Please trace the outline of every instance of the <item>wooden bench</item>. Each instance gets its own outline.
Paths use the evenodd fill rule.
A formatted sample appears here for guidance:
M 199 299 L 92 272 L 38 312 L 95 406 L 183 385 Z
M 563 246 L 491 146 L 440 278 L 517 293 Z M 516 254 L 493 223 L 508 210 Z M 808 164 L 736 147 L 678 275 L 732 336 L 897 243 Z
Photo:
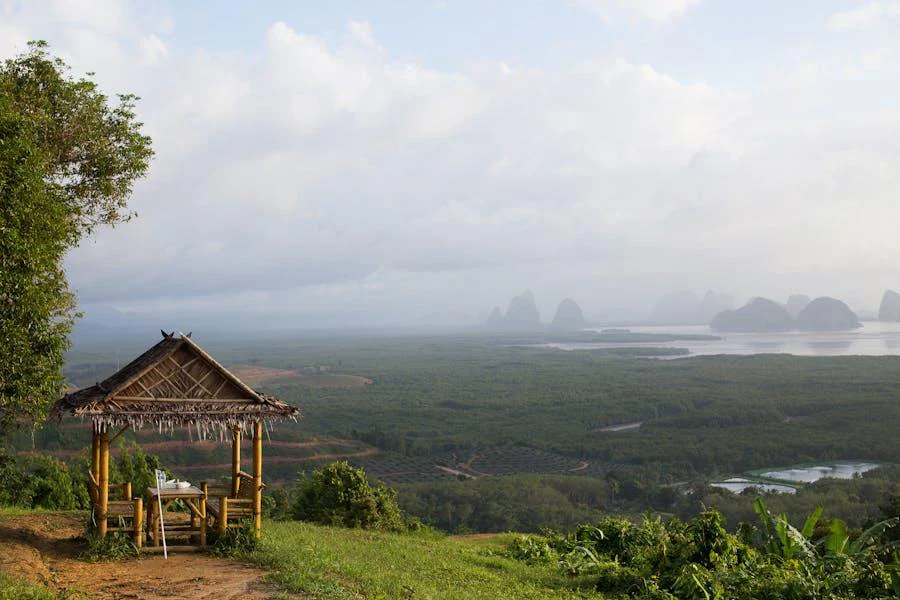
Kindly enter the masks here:
M 235 523 L 253 518 L 254 500 L 253 477 L 245 472 L 239 472 L 236 484 L 238 494 L 234 494 L 234 484 L 205 481 L 201 483 L 201 488 L 206 494 L 207 501 L 206 508 L 206 513 L 211 522 L 217 524 L 219 533 L 223 534 L 230 523 Z M 261 490 L 266 488 L 263 483 Z
M 143 509 L 143 501 L 141 497 L 132 498 L 132 486 L 130 481 L 120 484 L 110 484 L 110 492 L 117 490 L 122 500 L 107 500 L 107 532 L 131 532 L 134 545 L 140 549 L 142 545 L 144 520 Z M 99 494 L 99 488 L 91 473 L 88 480 L 89 494 L 96 507 Z M 101 519 L 101 515 L 94 514 L 95 518 Z M 112 525 L 108 522 L 112 520 Z

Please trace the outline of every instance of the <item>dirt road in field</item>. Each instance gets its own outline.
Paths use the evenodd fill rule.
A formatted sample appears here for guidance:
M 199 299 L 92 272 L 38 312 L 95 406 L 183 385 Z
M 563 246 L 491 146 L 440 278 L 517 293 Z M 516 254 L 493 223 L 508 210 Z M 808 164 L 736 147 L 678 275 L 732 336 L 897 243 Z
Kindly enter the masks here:
M 81 549 L 75 539 L 83 530 L 83 517 L 79 515 L 48 513 L 17 516 L 0 515 L 0 571 L 14 578 L 40 584 L 58 591 L 80 592 L 86 598 L 117 599 L 256 599 L 286 597 L 271 586 L 261 581 L 266 572 L 233 560 L 216 558 L 198 553 L 172 554 L 167 561 L 160 555 L 107 563 L 87 563 L 76 558 Z

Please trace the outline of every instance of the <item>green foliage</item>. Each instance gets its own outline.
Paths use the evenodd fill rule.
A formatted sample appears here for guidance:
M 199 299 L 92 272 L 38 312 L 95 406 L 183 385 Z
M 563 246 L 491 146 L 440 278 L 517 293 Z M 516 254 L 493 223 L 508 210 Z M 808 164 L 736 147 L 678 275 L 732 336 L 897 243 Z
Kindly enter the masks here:
M 312 478 L 299 483 L 293 507 L 293 515 L 295 519 L 346 527 L 392 531 L 401 531 L 405 529 L 402 514 L 396 502 L 396 491 L 381 485 L 371 486 L 363 470 L 351 467 L 346 461 L 332 463 L 314 471 Z
M 48 55 L 45 43 L 35 42 L 26 53 L 5 61 L 0 68 L 0 307 L 0 337 L 5 345 L 0 356 L 0 433 L 16 420 L 41 421 L 49 403 L 58 397 L 62 384 L 60 371 L 74 317 L 74 297 L 69 290 L 61 262 L 66 251 L 100 224 L 114 224 L 129 219 L 125 206 L 135 181 L 146 173 L 152 152 L 149 138 L 141 134 L 134 112 L 136 97 L 125 95 L 113 106 L 92 80 L 72 78 L 65 63 Z
M 546 545 L 558 555 L 561 571 L 574 575 L 591 575 L 598 591 L 611 597 L 701 599 L 723 598 L 746 600 L 761 598 L 795 599 L 818 598 L 888 598 L 893 594 L 898 565 L 884 561 L 884 548 L 890 548 L 883 533 L 894 524 L 889 522 L 869 530 L 857 538 L 857 554 L 835 553 L 830 542 L 811 539 L 822 511 L 816 510 L 801 530 L 791 527 L 782 516 L 774 516 L 760 502 L 758 509 L 764 535 L 756 546 L 740 536 L 726 532 L 721 514 L 709 510 L 685 523 L 677 519 L 666 521 L 648 515 L 638 524 L 620 518 L 608 517 L 593 525 L 584 525 L 567 534 L 549 534 L 530 543 L 518 538 L 510 544 L 510 554 L 534 563 L 530 549 Z
M 89 463 L 83 458 L 71 459 L 66 463 L 47 455 L 37 454 L 20 454 L 14 457 L 0 453 L 0 506 L 15 506 L 25 508 L 39 508 L 55 510 L 87 509 L 90 505 L 86 481 Z M 110 461 L 110 479 L 112 483 L 132 482 L 133 495 L 142 495 L 145 488 L 155 486 L 154 469 L 161 467 L 158 457 L 145 454 L 140 448 L 123 446 L 121 453 Z
M 487 478 L 471 481 L 447 481 L 400 486 L 399 504 L 407 512 L 421 517 L 425 523 L 449 532 L 469 532 L 535 531 L 545 528 L 563 529 L 573 527 L 582 522 L 598 518 L 606 500 L 604 483 L 596 479 L 572 476 L 547 476 L 522 475 L 505 477 Z
M 161 466 L 160 460 L 157 456 L 145 454 L 139 446 L 135 445 L 128 446 L 123 444 L 119 456 L 111 461 L 110 468 L 110 480 L 115 483 L 132 482 L 133 495 L 138 496 L 143 495 L 145 490 L 156 485 L 154 473 L 156 469 L 163 469 L 170 478 L 172 473 Z
M 211 545 L 211 553 L 217 556 L 244 557 L 256 550 L 258 546 L 258 540 L 256 536 L 254 528 L 248 524 L 242 524 L 244 525 L 228 527 L 225 531 L 224 535 L 219 535 L 218 530 L 209 531 L 209 541 Z
M 525 535 L 518 535 L 510 542 L 509 549 L 510 557 L 530 563 L 534 563 L 549 562 L 558 559 L 558 555 L 554 549 L 545 539 L 539 536 Z
M 789 560 L 797 556 L 811 556 L 814 550 L 809 539 L 817 522 L 823 511 L 822 507 L 817 507 L 807 520 L 801 532 L 790 524 L 785 514 L 775 516 L 767 508 L 762 498 L 758 498 L 754 504 L 754 508 L 763 526 L 764 546 L 767 553 Z
M 102 562 L 122 560 L 138 556 L 138 551 L 129 534 L 122 532 L 109 532 L 105 538 L 101 538 L 89 527 L 88 533 L 84 537 L 85 547 L 78 557 L 88 562 Z
M 74 477 L 67 465 L 52 457 L 40 455 L 11 457 L 0 454 L 0 505 L 59 510 L 84 509 L 90 504 L 87 490 L 79 477 Z

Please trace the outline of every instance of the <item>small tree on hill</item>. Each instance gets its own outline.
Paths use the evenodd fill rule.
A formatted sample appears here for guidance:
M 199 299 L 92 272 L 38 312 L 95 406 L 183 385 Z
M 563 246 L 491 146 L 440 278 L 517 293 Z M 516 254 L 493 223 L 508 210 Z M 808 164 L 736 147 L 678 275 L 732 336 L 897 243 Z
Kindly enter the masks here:
M 381 484 L 374 487 L 370 485 L 363 469 L 353 467 L 345 461 L 330 464 L 320 469 L 315 470 L 311 479 L 301 480 L 293 507 L 292 514 L 295 519 L 345 527 L 400 531 L 405 529 L 402 514 L 396 502 L 396 491 Z
M 75 299 L 68 286 L 62 264 L 65 253 L 99 225 L 113 225 L 130 219 L 126 204 L 135 181 L 145 175 L 152 155 L 150 138 L 142 134 L 134 112 L 136 97 L 122 94 L 114 104 L 88 78 L 73 78 L 64 62 L 49 55 L 44 42 L 31 42 L 28 51 L 0 65 L 0 341 L 0 434 L 15 420 L 41 420 L 50 402 L 59 396 L 63 380 L 60 371 L 75 315 Z

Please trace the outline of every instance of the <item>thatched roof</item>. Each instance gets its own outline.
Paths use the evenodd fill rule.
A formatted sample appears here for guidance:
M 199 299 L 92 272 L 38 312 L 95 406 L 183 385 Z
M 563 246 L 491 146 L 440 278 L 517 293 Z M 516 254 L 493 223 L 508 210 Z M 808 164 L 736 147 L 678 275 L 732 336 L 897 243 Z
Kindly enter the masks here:
M 179 426 L 194 426 L 202 437 L 212 427 L 220 430 L 237 426 L 243 428 L 260 419 L 267 421 L 286 418 L 295 419 L 300 415 L 298 409 L 274 397 L 257 392 L 240 380 L 197 345 L 189 336 L 163 333 L 163 339 L 127 365 L 103 381 L 63 396 L 51 410 L 51 417 L 59 418 L 66 414 L 91 418 L 97 427 L 129 425 L 136 429 L 148 424 L 167 429 Z

